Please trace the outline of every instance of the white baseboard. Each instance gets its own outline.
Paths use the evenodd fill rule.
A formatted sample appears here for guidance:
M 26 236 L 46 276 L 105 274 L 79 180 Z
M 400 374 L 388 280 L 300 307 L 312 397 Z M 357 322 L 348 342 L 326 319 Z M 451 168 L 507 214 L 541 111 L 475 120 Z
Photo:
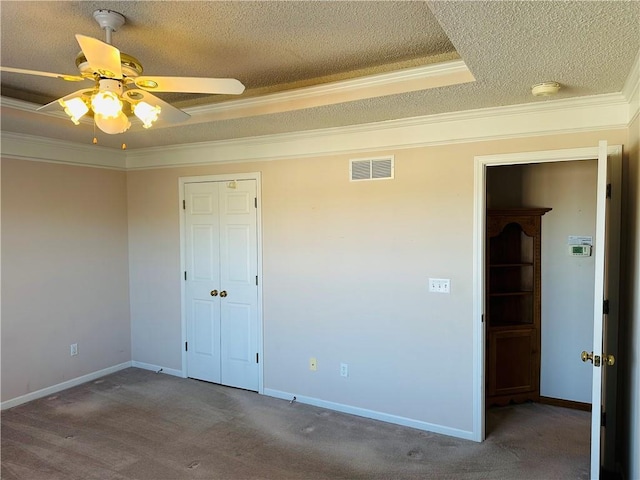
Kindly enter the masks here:
M 144 369 L 153 371 L 157 373 L 162 373 L 183 378 L 187 378 L 183 374 L 181 370 L 173 369 L 156 365 L 136 361 L 132 361 L 131 364 L 132 367 Z
M 69 388 L 91 381 L 116 372 L 132 366 L 132 362 L 126 362 L 116 365 L 97 371 L 45 388 L 5 401 L 0 404 L 0 409 L 3 410 L 17 406 L 30 401 L 45 397 Z
M 399 416 L 353 406 L 338 403 L 281 391 L 265 388 L 264 395 L 291 401 L 294 396 L 296 397 L 296 402 L 307 404 L 340 412 L 395 424 L 435 433 L 446 435 L 463 439 L 472 440 L 474 439 L 472 431 L 467 431 L 421 421 Z
M 298 402 L 349 414 L 377 420 L 459 438 L 473 440 L 473 432 L 453 428 L 390 414 L 300 395 L 272 389 L 264 388 L 264 395 L 287 400 L 291 400 L 295 395 Z M 88 382 L 130 367 L 134 367 L 185 378 L 182 371 L 136 361 L 126 362 L 91 373 L 5 401 L 0 404 L 0 409 L 5 410 L 36 399 L 42 398 L 72 387 Z

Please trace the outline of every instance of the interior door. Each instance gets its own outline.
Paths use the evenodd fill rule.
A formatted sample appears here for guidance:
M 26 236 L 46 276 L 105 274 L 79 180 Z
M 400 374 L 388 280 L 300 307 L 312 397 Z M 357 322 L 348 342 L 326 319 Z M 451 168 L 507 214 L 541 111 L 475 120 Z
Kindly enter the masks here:
M 221 372 L 222 384 L 258 391 L 258 370 L 257 277 L 257 235 L 256 182 L 252 180 L 240 181 L 224 182 L 219 185 L 220 215 L 220 238 L 221 334 Z
M 602 466 L 611 470 L 613 465 L 606 465 L 612 461 L 611 448 L 606 448 L 605 440 L 609 438 L 612 442 L 616 418 L 611 418 L 615 410 L 615 368 L 615 357 L 617 345 L 617 285 L 619 256 L 619 219 L 620 195 L 619 158 L 609 160 L 607 141 L 600 141 L 598 153 L 598 174 L 596 216 L 596 239 L 594 249 L 595 265 L 594 328 L 593 346 L 591 352 L 582 352 L 583 361 L 590 361 L 593 369 L 591 436 L 591 479 L 599 479 Z M 605 432 L 604 423 L 608 425 Z
M 185 218 L 186 260 L 185 285 L 187 346 L 187 376 L 194 378 L 221 384 L 220 327 L 220 281 L 219 277 L 220 253 L 218 224 L 219 214 L 218 185 L 209 181 L 208 183 L 185 183 Z
M 187 342 L 187 376 L 226 385 L 258 391 L 259 382 L 258 359 L 257 244 L 256 180 L 244 180 L 244 181 L 185 183 L 185 230 L 186 286 L 185 290 Z

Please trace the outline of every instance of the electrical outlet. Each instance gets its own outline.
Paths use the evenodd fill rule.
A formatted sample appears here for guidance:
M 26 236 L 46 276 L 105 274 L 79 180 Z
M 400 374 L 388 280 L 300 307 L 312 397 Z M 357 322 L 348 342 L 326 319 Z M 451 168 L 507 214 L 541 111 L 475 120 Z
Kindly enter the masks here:
M 317 371 L 317 361 L 315 357 L 311 357 L 309 360 L 309 369 L 312 371 Z
M 70 354 L 71 356 L 75 356 L 78 355 L 78 347 L 77 343 L 75 343 L 70 345 Z
M 440 293 L 450 293 L 450 279 L 429 278 L 429 292 Z
M 342 363 L 340 365 L 340 375 L 343 377 L 348 377 L 348 364 Z

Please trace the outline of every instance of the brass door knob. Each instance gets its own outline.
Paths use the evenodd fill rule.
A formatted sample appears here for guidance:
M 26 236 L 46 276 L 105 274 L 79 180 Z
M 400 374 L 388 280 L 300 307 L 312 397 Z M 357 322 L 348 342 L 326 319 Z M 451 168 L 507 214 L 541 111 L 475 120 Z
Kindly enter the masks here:
M 227 292 L 223 290 L 223 291 L 220 292 L 220 296 L 223 297 L 227 297 Z
M 210 293 L 210 295 L 215 297 L 216 296 L 218 295 L 218 291 L 216 290 L 212 290 Z
M 591 361 L 596 367 L 600 367 L 601 363 L 601 357 L 598 355 L 594 355 L 593 352 L 589 353 L 585 351 L 581 351 L 581 360 L 584 362 Z
M 603 357 L 604 363 L 609 366 L 613 366 L 615 363 L 615 359 L 614 355 L 608 355 L 604 354 Z

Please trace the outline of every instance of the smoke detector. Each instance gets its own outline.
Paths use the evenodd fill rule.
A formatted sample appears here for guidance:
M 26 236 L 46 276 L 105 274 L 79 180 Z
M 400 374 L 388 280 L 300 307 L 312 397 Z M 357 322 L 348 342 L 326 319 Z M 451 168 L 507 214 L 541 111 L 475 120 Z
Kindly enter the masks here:
M 560 83 L 553 81 L 549 81 L 545 82 L 539 83 L 532 86 L 531 91 L 534 96 L 549 96 L 557 94 L 561 87 Z

